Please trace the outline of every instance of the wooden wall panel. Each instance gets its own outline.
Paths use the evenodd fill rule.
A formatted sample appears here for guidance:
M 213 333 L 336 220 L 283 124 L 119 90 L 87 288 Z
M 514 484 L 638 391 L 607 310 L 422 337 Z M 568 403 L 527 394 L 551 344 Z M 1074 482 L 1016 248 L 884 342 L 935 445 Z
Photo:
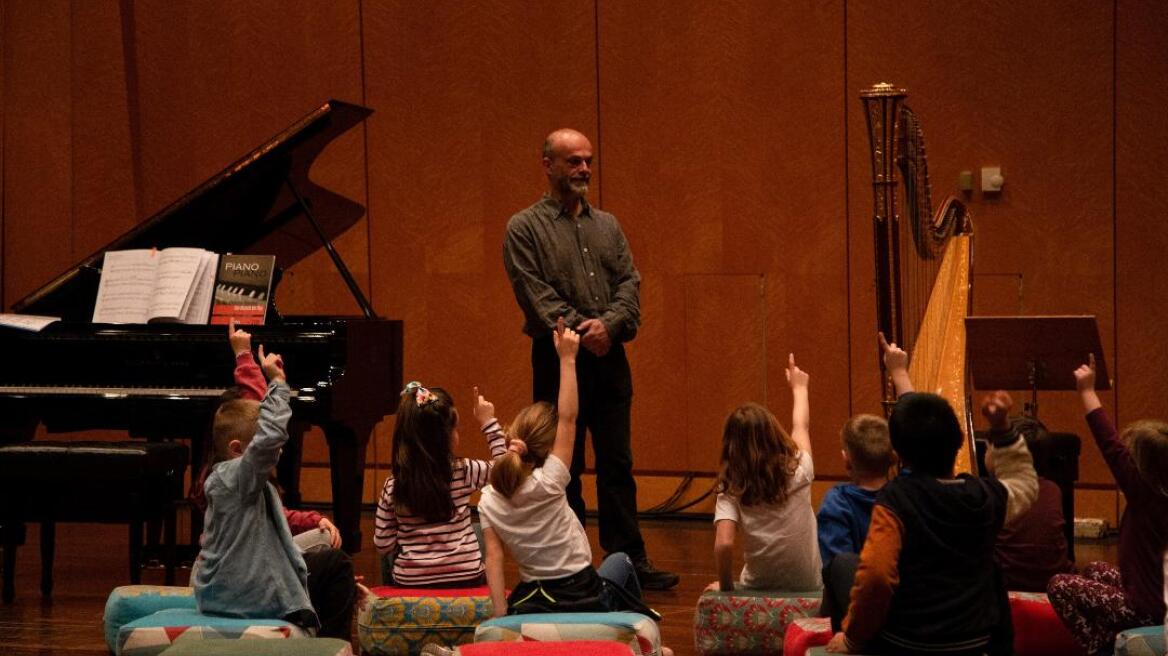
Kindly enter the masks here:
M 521 334 L 522 318 L 502 267 L 502 240 L 508 217 L 537 200 L 547 186 L 540 167 L 540 150 L 545 134 L 567 125 L 596 136 L 595 11 L 592 3 L 467 3 L 447 1 L 428 3 L 405 2 L 365 3 L 363 13 L 367 100 L 377 112 L 369 121 L 371 243 L 373 288 L 382 314 L 405 321 L 405 377 L 450 389 L 461 412 L 462 453 L 485 457 L 486 450 L 472 419 L 471 386 L 478 384 L 506 421 L 531 400 L 530 341 Z M 386 421 L 377 435 L 378 459 L 387 460 L 392 424 Z
M 132 74 L 138 91 L 133 111 L 139 118 L 136 156 L 144 173 L 138 189 L 138 204 L 143 215 L 153 213 L 330 98 L 360 103 L 363 96 L 358 3 L 276 2 L 241 3 L 220 0 L 200 3 L 147 2 L 132 4 L 134 32 L 128 47 L 134 54 Z M 357 313 L 357 308 L 324 252 L 319 251 L 288 271 L 277 295 L 284 313 Z M 314 180 L 340 194 L 365 203 L 364 141 L 361 127 L 338 139 L 319 159 L 312 173 Z M 368 223 L 363 219 L 334 241 L 337 249 L 368 293 Z
M 789 406 L 784 373 L 787 352 L 799 352 L 801 364 L 814 373 L 813 400 L 818 426 L 841 425 L 849 413 L 846 395 L 826 391 L 847 388 L 846 238 L 843 199 L 842 71 L 842 4 L 795 5 L 759 2 L 700 4 L 601 2 L 599 16 L 599 72 L 604 206 L 621 217 L 642 273 L 664 305 L 646 304 L 635 360 L 634 449 L 638 464 L 651 458 L 651 469 L 714 471 L 718 461 L 696 462 L 682 455 L 716 453 L 726 408 L 704 395 L 686 397 L 687 413 L 677 412 L 676 361 L 665 354 L 692 354 L 702 361 L 686 363 L 702 371 L 721 371 L 732 390 L 755 373 L 718 367 L 733 342 L 747 342 L 760 330 L 766 345 L 756 353 L 765 374 L 765 401 L 789 424 Z M 702 287 L 714 297 L 697 300 L 685 290 L 689 273 L 766 277 L 766 312 L 750 316 L 755 325 L 742 326 L 727 320 L 715 343 L 693 344 L 677 327 L 694 312 L 732 303 L 732 294 L 720 299 L 716 285 Z M 650 435 L 687 434 L 699 442 L 688 449 L 660 453 L 647 442 Z M 688 416 L 689 426 L 677 425 Z
M 859 91 L 881 80 L 909 89 L 908 104 L 921 115 L 926 135 L 934 199 L 954 192 L 959 170 L 1001 165 L 1007 182 L 998 198 L 976 193 L 967 197 L 975 218 L 975 273 L 1022 273 L 1026 312 L 1041 314 L 1097 314 L 1108 358 L 1116 353 L 1113 309 L 1111 167 L 1112 5 L 1085 0 L 1055 5 L 998 1 L 966 5 L 882 2 L 849 3 L 847 16 L 849 161 L 853 325 L 873 325 L 870 164 Z M 876 353 L 870 342 L 853 333 L 853 400 L 868 407 L 878 398 Z M 1042 396 L 1042 419 L 1054 429 L 1086 433 L 1074 394 L 1048 393 Z M 1093 483 L 1109 479 L 1096 452 L 1087 448 L 1082 463 L 1082 478 Z M 1015 303 L 997 309 L 979 301 L 975 286 L 975 307 L 988 313 L 1016 313 Z
M 6 305 L 18 300 L 71 263 L 72 226 L 71 113 L 71 3 L 64 0 L 53 0 L 43 3 L 11 2 L 5 4 L 3 45 L 5 76 L 4 221 L 3 265 Z
M 1168 297 L 1168 275 L 1161 264 L 1168 249 L 1168 227 L 1162 218 L 1165 195 L 1162 174 L 1168 164 L 1168 127 L 1163 116 L 1168 103 L 1168 32 L 1168 5 L 1152 0 L 1121 0 L 1118 4 L 1116 143 L 1116 271 L 1117 328 L 1121 349 L 1119 361 L 1113 363 L 1117 373 L 1118 419 L 1121 424 L 1144 418 L 1168 419 L 1168 395 L 1164 394 L 1168 357 L 1168 307 L 1163 300 Z

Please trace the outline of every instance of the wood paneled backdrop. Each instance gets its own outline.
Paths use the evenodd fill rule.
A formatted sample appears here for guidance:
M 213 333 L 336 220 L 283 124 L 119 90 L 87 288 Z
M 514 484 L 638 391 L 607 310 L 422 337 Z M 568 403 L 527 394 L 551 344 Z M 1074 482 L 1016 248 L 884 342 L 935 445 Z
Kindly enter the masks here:
M 974 305 L 976 314 L 1096 314 L 1116 388 L 1104 401 L 1120 422 L 1167 415 L 1168 274 L 1159 262 L 1168 245 L 1163 172 L 1168 169 L 1168 6 L 1157 0 L 1038 2 L 702 2 L 598 0 L 568 3 L 267 0 L 259 2 L 1 0 L 0 5 L 0 201 L 3 207 L 0 303 L 5 308 L 330 97 L 365 104 L 377 113 L 326 151 L 313 171 L 314 180 L 366 205 L 368 215 L 339 238 L 336 245 L 380 314 L 405 321 L 405 376 L 449 387 L 466 411 L 472 384 L 479 384 L 507 418 L 529 398 L 528 342 L 500 260 L 505 220 L 543 191 L 537 148 L 551 129 L 571 125 L 592 136 L 597 158 L 594 202 L 620 216 L 642 275 L 643 329 L 630 348 L 635 383 L 634 440 L 644 507 L 660 501 L 683 473 L 715 470 L 723 416 L 741 400 L 764 401 L 785 421 L 791 408 L 783 371 L 788 351 L 811 373 L 813 432 L 819 476 L 843 476 L 836 432 L 851 412 L 878 412 L 869 160 L 859 90 L 881 80 L 906 87 L 926 129 L 935 196 L 954 192 L 959 171 L 1001 165 L 1007 182 L 1001 195 L 967 194 L 976 222 Z M 323 252 L 292 267 L 280 289 L 281 308 L 294 313 L 353 313 L 357 310 Z M 1087 434 L 1073 393 L 1046 393 L 1042 416 L 1052 428 Z M 1113 490 L 1083 490 L 1079 514 L 1114 518 L 1120 500 Z M 385 476 L 391 420 L 376 431 L 367 497 Z M 1112 481 L 1095 448 L 1085 441 L 1080 482 L 1098 488 Z M 326 496 L 323 439 L 313 436 L 308 447 L 318 491 Z M 485 454 L 473 438 L 466 452 Z

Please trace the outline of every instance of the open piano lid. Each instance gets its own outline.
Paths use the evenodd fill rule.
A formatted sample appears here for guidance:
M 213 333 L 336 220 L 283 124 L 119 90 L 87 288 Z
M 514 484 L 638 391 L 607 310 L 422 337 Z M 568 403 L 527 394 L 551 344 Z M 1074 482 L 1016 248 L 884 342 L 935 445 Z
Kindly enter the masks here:
M 307 173 L 318 154 L 335 138 L 363 121 L 373 110 L 332 99 L 219 172 L 199 186 L 13 305 L 14 312 L 62 317 L 63 321 L 90 321 L 94 305 L 105 251 L 147 248 L 196 247 L 219 253 L 275 253 L 278 266 L 286 269 L 321 247 L 320 239 L 306 221 L 290 221 L 303 212 L 289 188 L 289 180 L 309 204 L 326 238 L 331 240 L 357 222 L 365 212 L 361 204 L 311 183 Z

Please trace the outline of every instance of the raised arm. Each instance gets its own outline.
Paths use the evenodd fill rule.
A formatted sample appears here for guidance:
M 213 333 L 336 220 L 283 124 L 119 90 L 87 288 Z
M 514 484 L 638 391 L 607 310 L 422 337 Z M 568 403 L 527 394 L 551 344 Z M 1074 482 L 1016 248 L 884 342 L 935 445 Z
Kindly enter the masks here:
M 270 380 L 264 400 L 260 403 L 256 434 L 246 448 L 241 459 L 241 491 L 246 495 L 258 493 L 266 483 L 279 458 L 282 447 L 288 440 L 287 426 L 292 413 L 289 404 L 290 391 L 285 379 L 282 360 L 278 354 L 264 354 L 262 344 L 259 351 L 264 372 Z
M 1080 366 L 1074 371 L 1077 389 L 1086 415 L 1102 407 L 1102 403 L 1095 389 L 1096 377 L 1096 366 L 1094 353 L 1088 355 L 1088 363 Z
M 578 398 L 576 372 L 576 361 L 580 340 L 579 335 L 565 324 L 564 319 L 561 317 L 553 334 L 555 345 L 560 361 L 560 378 L 557 408 L 558 420 L 555 439 L 551 453 L 567 466 L 572 462 L 578 412 Z
M 796 365 L 793 352 L 789 356 L 786 376 L 792 390 L 793 402 L 791 437 L 799 449 L 810 456 L 812 452 L 810 439 L 809 426 L 809 374 L 802 370 Z
M 507 453 L 506 442 L 504 432 L 495 415 L 495 406 L 482 396 L 478 387 L 474 385 L 473 392 L 475 402 L 474 415 L 480 426 L 480 430 L 486 438 L 492 461 Z
M 907 393 L 914 391 L 908 372 L 909 355 L 895 344 L 887 342 L 882 332 L 878 332 L 878 337 L 883 356 L 884 368 L 893 381 L 895 392 L 898 398 Z
M 236 359 L 236 366 L 234 372 L 234 381 L 239 389 L 241 398 L 259 401 L 263 399 L 267 386 L 264 375 L 259 366 L 255 361 L 251 348 L 251 334 L 245 331 L 237 329 L 233 318 L 229 321 L 228 334 L 229 342 Z

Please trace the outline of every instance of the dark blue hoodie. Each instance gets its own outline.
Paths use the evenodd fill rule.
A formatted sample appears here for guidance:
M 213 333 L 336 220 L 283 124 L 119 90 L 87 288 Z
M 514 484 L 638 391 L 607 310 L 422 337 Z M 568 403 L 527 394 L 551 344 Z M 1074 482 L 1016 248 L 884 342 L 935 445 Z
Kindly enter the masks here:
M 867 535 L 873 507 L 878 491 L 866 490 L 852 483 L 842 483 L 830 489 L 824 497 L 817 515 L 818 527 L 818 540 L 823 566 L 827 566 L 833 556 L 839 553 L 852 553 L 859 554 Z

